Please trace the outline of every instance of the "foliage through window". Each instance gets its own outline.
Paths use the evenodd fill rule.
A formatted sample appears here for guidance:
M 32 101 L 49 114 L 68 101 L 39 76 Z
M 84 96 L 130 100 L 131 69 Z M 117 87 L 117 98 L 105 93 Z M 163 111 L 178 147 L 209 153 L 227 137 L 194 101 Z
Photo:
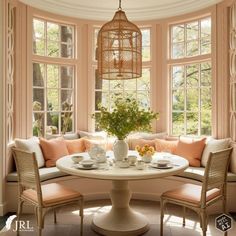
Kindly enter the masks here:
M 212 77 L 211 52 L 211 18 L 205 18 L 193 22 L 185 23 L 179 25 L 175 25 L 170 28 L 171 32 L 171 46 L 172 56 L 170 62 L 171 96 L 171 133 L 174 135 L 211 135 L 212 131 Z M 192 62 L 191 57 L 195 55 L 195 60 Z M 188 60 L 182 61 L 185 56 Z
M 102 80 L 97 77 L 96 72 L 96 66 L 94 67 L 95 79 L 95 130 L 99 130 L 96 120 L 96 117 L 99 117 L 100 113 L 99 108 L 99 104 L 108 107 L 111 111 L 113 108 L 115 99 L 118 97 L 126 97 L 133 98 L 137 100 L 141 107 L 146 109 L 150 108 L 150 72 L 151 68 L 150 63 L 151 58 L 150 51 L 150 34 L 151 28 L 141 28 L 142 36 L 142 52 L 143 62 L 142 76 L 141 78 L 125 80 Z M 99 30 L 95 28 L 94 33 L 94 41 L 95 49 L 97 41 L 96 38 Z
M 173 26 L 171 28 L 171 57 L 174 59 L 202 55 L 211 53 L 211 18 L 205 18 L 197 21 L 190 22 Z
M 74 38 L 73 33 L 75 29 L 71 26 L 67 26 L 54 23 L 39 19 L 33 19 L 33 76 L 32 80 L 33 88 L 33 136 L 44 136 L 47 134 L 58 134 L 74 131 L 74 86 L 75 64 L 66 61 L 74 55 Z M 58 57 L 61 62 L 54 61 L 54 57 Z M 37 56 L 41 56 L 39 62 Z

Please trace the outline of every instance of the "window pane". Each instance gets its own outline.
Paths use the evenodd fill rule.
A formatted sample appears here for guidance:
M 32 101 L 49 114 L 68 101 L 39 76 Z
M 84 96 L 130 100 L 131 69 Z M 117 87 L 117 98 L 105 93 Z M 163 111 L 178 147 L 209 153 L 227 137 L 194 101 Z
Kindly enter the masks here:
M 198 36 L 199 29 L 198 25 L 198 21 L 197 21 L 195 22 L 194 22 L 186 24 L 187 32 L 187 38 L 188 42 L 190 40 L 198 39 L 199 35 Z
M 41 56 L 45 56 L 45 43 L 44 39 L 36 39 L 33 43 L 33 50 L 34 54 L 41 55 Z
M 73 98 L 72 94 L 72 90 L 61 90 L 61 110 L 64 111 L 72 110 Z
M 67 132 L 71 132 L 73 128 L 72 118 L 72 114 L 74 113 L 71 112 L 62 112 L 61 115 L 61 131 L 64 135 Z
M 145 61 L 150 61 L 150 29 L 141 29 L 142 37 L 142 60 Z
M 110 90 L 123 90 L 123 80 L 111 80 L 110 83 Z
M 150 61 L 150 47 L 142 47 L 142 60 L 145 61 Z
M 184 134 L 184 113 L 174 112 L 172 114 L 172 134 L 175 135 L 179 135 Z
M 130 79 L 128 80 L 124 80 L 124 90 L 136 90 L 136 86 L 137 80 L 135 79 Z M 138 80 L 141 79 L 140 77 Z
M 202 112 L 201 115 L 201 134 L 204 135 L 211 135 L 212 132 L 211 127 L 211 112 L 209 111 L 205 111 L 207 112 Z
M 100 79 L 97 77 L 96 76 L 95 87 L 96 89 L 103 90 L 109 90 L 109 80 L 106 80 Z
M 44 109 L 44 89 L 40 89 L 34 88 L 33 91 L 33 111 L 43 111 Z
M 47 56 L 54 57 L 58 57 L 59 55 L 59 44 L 58 42 L 48 41 L 47 44 Z
M 73 27 L 69 26 L 61 26 L 61 42 L 65 42 L 69 44 L 71 44 L 73 39 L 72 36 L 73 38 Z
M 211 42 L 210 38 L 202 38 L 201 41 L 201 54 L 207 54 L 211 52 Z
M 97 121 L 98 119 L 101 115 L 101 113 L 97 112 L 95 114 L 95 131 L 100 131 L 101 130 Z
M 61 73 L 61 88 L 72 88 L 73 86 L 73 80 L 74 68 L 71 66 L 62 66 L 60 67 Z
M 59 79 L 59 69 L 57 65 L 47 65 L 47 87 L 50 88 L 58 88 L 59 84 L 58 85 Z
M 68 58 L 72 58 L 73 56 L 73 45 L 69 44 L 61 44 L 61 57 Z
M 191 41 L 187 43 L 187 56 L 195 56 L 199 54 L 199 45 L 198 40 L 193 40 L 195 41 Z
M 198 113 L 187 113 L 186 120 L 187 118 L 187 129 L 186 133 L 189 134 L 194 135 L 198 135 Z
M 142 77 L 137 79 L 137 89 L 140 90 L 150 90 L 150 69 L 143 69 L 142 72 Z M 135 87 L 134 89 L 136 89 Z
M 180 25 L 172 27 L 172 42 L 183 42 L 184 40 L 184 25 Z
M 47 133 L 58 134 L 59 132 L 59 113 L 52 112 L 48 112 L 50 113 L 47 113 Z
M 199 66 L 197 64 L 193 64 L 193 65 L 186 66 L 186 83 L 188 87 L 197 87 L 199 83 L 198 84 L 198 79 L 199 75 L 198 68 Z
M 47 40 L 55 41 L 59 41 L 59 25 L 57 24 L 52 23 L 48 22 L 47 23 Z
M 173 67 L 172 68 L 172 86 L 173 88 L 180 87 L 184 87 L 184 66 L 175 66 Z
M 209 88 L 205 88 L 201 89 L 201 109 L 204 110 L 208 111 L 211 110 L 212 106 L 211 95 L 211 89 Z
M 177 111 L 184 111 L 184 100 L 185 102 L 184 94 L 184 90 L 178 89 L 180 90 L 175 90 L 173 91 L 172 106 L 172 110 Z
M 33 63 L 33 86 L 38 87 L 44 87 L 45 73 L 45 65 L 43 64 L 37 63 Z
M 33 36 L 34 40 L 36 38 L 40 38 L 44 39 L 45 37 L 45 22 L 37 19 L 33 19 Z
M 186 103 L 187 101 L 187 110 L 190 111 L 198 111 L 199 107 L 198 103 L 199 99 L 198 89 L 189 89 L 185 92 L 187 92 Z
M 44 136 L 44 113 L 36 112 L 38 113 L 34 112 L 33 115 L 33 136 L 37 136 L 40 137 Z
M 58 89 L 48 89 L 47 92 L 47 107 L 48 111 L 59 111 L 59 101 L 58 103 L 59 97 L 59 93 Z
M 206 63 L 201 63 L 201 86 L 210 86 L 211 84 L 211 63 L 209 62 L 204 62 Z
M 184 57 L 184 43 L 175 43 L 174 45 L 173 43 L 172 53 L 172 57 L 175 58 L 180 58 Z
M 206 18 L 206 19 L 201 20 L 201 37 L 203 38 L 212 36 L 211 35 L 211 20 L 210 18 Z
M 150 96 L 148 91 L 139 91 L 137 94 L 137 100 L 142 108 L 147 109 L 150 107 Z
M 105 92 L 97 91 L 95 93 L 95 111 L 98 111 L 99 109 L 99 105 L 101 105 L 107 107 L 109 106 L 109 93 Z

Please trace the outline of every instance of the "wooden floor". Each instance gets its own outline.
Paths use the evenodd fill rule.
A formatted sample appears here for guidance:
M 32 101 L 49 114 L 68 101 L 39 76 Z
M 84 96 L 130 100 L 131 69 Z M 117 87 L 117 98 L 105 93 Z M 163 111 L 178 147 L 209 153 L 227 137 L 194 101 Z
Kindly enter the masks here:
M 53 216 L 51 212 L 48 213 L 45 218 L 45 227 L 43 231 L 43 236 L 79 236 L 80 225 L 79 222 L 80 221 L 79 212 L 76 208 L 76 206 L 68 206 L 58 210 L 58 224 L 53 224 Z M 193 212 L 189 210 L 186 216 L 187 219 L 185 228 L 182 227 L 182 209 L 174 205 L 167 205 L 165 217 L 164 234 L 166 236 L 201 236 L 201 231 L 197 215 Z M 150 224 L 150 230 L 143 236 L 158 236 L 159 234 L 160 213 L 159 202 L 141 201 L 133 200 L 135 201 L 131 201 L 131 206 L 137 211 L 144 214 L 148 217 Z M 100 212 L 105 212 L 109 210 L 111 206 L 110 202 L 105 200 L 101 201 L 85 202 L 84 219 L 84 236 L 94 236 L 98 235 L 90 227 L 93 215 Z M 20 235 L 24 236 L 33 235 L 37 235 L 37 229 L 34 215 L 28 214 L 24 214 L 21 219 L 28 220 L 33 228 L 33 232 L 21 232 Z M 209 219 L 209 223 L 207 235 L 216 236 L 220 236 L 224 234 L 217 230 L 214 223 L 215 219 L 218 215 L 212 215 Z M 0 236 L 11 236 L 17 234 L 13 231 L 14 221 L 12 227 L 9 231 L 3 233 L 4 229 L 0 232 Z M 234 220 L 233 225 L 233 229 L 228 232 L 228 236 L 236 236 L 236 223 Z

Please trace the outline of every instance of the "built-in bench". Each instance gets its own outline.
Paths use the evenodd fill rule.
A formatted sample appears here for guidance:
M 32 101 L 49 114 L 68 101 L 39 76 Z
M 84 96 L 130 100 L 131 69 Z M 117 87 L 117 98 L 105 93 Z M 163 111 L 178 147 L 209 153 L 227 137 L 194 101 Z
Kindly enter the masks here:
M 135 181 L 130 181 L 130 186 L 133 193 L 132 198 L 137 199 L 158 201 L 160 196 L 163 192 L 177 187 L 182 185 L 186 183 L 193 183 L 201 186 L 204 174 L 205 167 L 188 167 L 185 171 L 177 175 L 159 179 L 155 179 Z M 62 183 L 79 191 L 82 192 L 85 197 L 85 200 L 91 200 L 109 198 L 109 191 L 111 187 L 110 181 L 90 179 L 83 178 L 69 175 L 60 171 L 57 167 L 51 167 L 49 168 L 43 167 L 39 169 L 40 179 L 43 184 L 54 182 L 58 182 Z M 16 171 L 12 169 L 6 176 L 6 191 L 7 207 L 8 211 L 15 211 L 17 208 L 17 175 Z M 227 201 L 228 210 L 236 212 L 235 195 L 236 197 L 236 174 L 228 171 L 227 178 L 228 183 L 227 186 L 227 195 L 228 203 Z M 234 150 L 231 159 L 234 158 L 231 162 L 233 161 L 235 164 L 236 145 L 233 143 Z M 214 208 L 214 212 L 220 212 L 222 204 L 219 202 L 219 208 Z M 12 159 L 10 164 L 13 165 Z

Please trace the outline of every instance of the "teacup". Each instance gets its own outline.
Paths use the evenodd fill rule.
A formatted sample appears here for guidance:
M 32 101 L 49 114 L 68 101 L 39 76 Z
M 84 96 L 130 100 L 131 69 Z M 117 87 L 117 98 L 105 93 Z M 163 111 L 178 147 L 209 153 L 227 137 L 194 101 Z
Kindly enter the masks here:
M 157 163 L 157 167 L 166 167 L 169 163 L 170 165 L 170 160 L 158 160 Z
M 94 162 L 93 160 L 82 160 L 80 163 L 83 167 L 88 168 L 93 166 Z
M 71 157 L 74 163 L 78 164 L 78 163 L 82 161 L 84 157 L 81 155 L 75 155 Z
M 129 161 L 125 159 L 119 162 L 119 167 L 121 168 L 125 168 L 129 167 Z
M 131 156 L 128 156 L 128 160 L 130 164 L 131 165 L 135 165 L 136 161 L 137 161 L 137 157 L 133 155 L 129 155 Z
M 136 163 L 136 168 L 139 170 L 143 170 L 145 167 L 145 165 L 143 161 L 142 160 L 138 160 Z

